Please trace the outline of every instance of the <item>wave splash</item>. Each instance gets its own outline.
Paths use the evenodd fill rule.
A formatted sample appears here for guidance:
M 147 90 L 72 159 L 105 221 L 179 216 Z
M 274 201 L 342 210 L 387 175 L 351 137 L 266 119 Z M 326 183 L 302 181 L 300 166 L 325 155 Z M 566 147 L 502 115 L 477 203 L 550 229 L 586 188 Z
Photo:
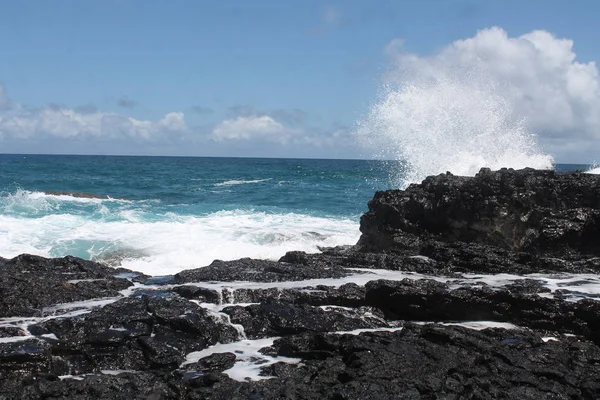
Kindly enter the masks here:
M 265 259 L 278 259 L 288 251 L 295 250 L 318 252 L 320 248 L 355 243 L 360 235 L 356 219 L 322 217 L 290 212 L 268 212 L 249 209 L 241 209 L 181 214 L 150 206 L 147 201 L 123 201 L 48 195 L 40 192 L 18 190 L 14 193 L 0 195 L 0 243 L 3 257 L 10 258 L 23 253 L 52 257 L 71 255 L 102 262 L 113 267 L 120 266 L 152 275 L 168 275 L 187 269 L 206 266 L 216 259 L 231 260 L 246 257 Z
M 586 173 L 591 174 L 595 174 L 600 175 L 600 166 L 598 163 L 594 162 L 594 164 L 588 169 L 590 170 L 585 171 Z
M 394 68 L 385 75 L 386 82 L 381 91 L 379 99 L 371 108 L 367 115 L 358 125 L 358 136 L 362 146 L 373 151 L 378 158 L 403 161 L 403 167 L 391 172 L 390 177 L 393 184 L 402 187 L 422 181 L 426 176 L 449 172 L 459 175 L 473 175 L 483 167 L 498 169 L 504 167 L 519 168 L 530 167 L 544 169 L 552 168 L 553 158 L 542 152 L 537 143 L 536 136 L 527 130 L 526 121 L 518 117 L 515 108 L 517 92 L 508 82 L 494 82 L 483 63 L 475 61 L 448 63 L 436 58 L 422 58 L 401 52 L 394 57 Z

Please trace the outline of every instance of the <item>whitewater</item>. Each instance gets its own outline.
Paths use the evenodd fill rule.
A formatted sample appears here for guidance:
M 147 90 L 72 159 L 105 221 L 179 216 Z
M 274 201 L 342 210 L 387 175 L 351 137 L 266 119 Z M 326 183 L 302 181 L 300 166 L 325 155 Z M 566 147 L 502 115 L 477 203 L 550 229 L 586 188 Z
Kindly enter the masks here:
M 154 275 L 163 275 L 208 265 L 215 259 L 230 260 L 246 257 L 276 260 L 292 249 L 318 253 L 320 247 L 355 244 L 359 237 L 359 219 L 374 191 L 389 187 L 383 163 L 366 161 L 143 157 L 0 155 L 0 167 L 3 173 L 0 182 L 0 256 L 10 258 L 23 253 L 52 257 L 72 255 Z

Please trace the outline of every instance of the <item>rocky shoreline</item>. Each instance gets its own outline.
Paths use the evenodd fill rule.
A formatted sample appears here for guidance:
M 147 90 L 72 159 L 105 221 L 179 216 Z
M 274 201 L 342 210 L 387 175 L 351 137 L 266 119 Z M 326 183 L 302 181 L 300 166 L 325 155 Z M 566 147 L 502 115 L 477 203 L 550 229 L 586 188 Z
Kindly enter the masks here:
M 405 189 L 376 193 L 361 221 L 361 239 L 356 246 L 323 249 L 318 255 L 292 251 L 276 262 L 260 260 L 215 261 L 208 266 L 165 277 L 152 277 L 72 257 L 49 259 L 28 255 L 0 261 L 0 399 L 540 399 L 600 399 L 600 176 L 528 169 L 491 171 L 483 169 L 473 178 L 441 174 Z

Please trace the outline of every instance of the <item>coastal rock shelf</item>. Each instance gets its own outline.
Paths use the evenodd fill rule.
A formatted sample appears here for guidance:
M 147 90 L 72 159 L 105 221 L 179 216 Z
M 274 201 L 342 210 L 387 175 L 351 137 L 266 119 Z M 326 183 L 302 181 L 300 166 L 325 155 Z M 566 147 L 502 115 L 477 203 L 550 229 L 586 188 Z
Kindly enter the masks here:
M 213 264 L 171 276 L 153 277 L 72 257 L 49 259 L 28 255 L 0 260 L 0 399 L 389 399 L 600 399 L 600 176 L 575 173 L 562 174 L 551 171 L 483 169 L 473 178 L 442 174 L 406 189 L 376 193 L 361 221 L 362 237 L 357 245 L 325 249 L 317 255 L 291 251 L 278 261 L 244 259 Z

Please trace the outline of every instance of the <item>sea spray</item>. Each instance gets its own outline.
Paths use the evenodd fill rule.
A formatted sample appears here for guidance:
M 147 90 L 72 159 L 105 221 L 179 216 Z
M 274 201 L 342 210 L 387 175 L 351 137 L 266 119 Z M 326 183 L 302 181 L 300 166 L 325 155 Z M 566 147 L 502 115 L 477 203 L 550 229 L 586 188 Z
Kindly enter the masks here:
M 0 247 L 3 257 L 11 258 L 23 253 L 52 257 L 71 255 L 93 260 L 116 267 L 120 266 L 153 275 L 164 275 L 176 273 L 184 269 L 206 266 L 216 259 L 231 260 L 246 257 L 277 259 L 292 249 L 318 253 L 320 246 L 334 246 L 356 243 L 360 233 L 355 219 L 339 217 L 317 216 L 291 212 L 261 211 L 250 208 L 201 213 L 198 205 L 179 205 L 180 213 L 168 212 L 169 208 L 161 208 L 159 203 L 150 203 L 144 200 L 134 201 L 56 196 L 22 190 L 0 196 Z
M 593 174 L 600 174 L 600 165 L 595 161 L 586 172 L 586 173 Z
M 402 161 L 401 167 L 391 170 L 390 177 L 393 185 L 404 187 L 411 183 L 418 183 L 427 176 L 447 172 L 459 175 L 474 175 L 482 166 L 497 169 L 504 167 L 521 168 L 525 167 L 542 168 L 552 168 L 552 157 L 542 152 L 538 146 L 535 135 L 528 131 L 526 121 L 515 112 L 516 97 L 521 94 L 508 82 L 500 82 L 492 80 L 483 63 L 473 59 L 448 63 L 440 57 L 422 58 L 400 51 L 393 51 L 393 66 L 385 75 L 379 98 L 358 125 L 358 136 L 363 146 L 373 152 L 374 157 Z

